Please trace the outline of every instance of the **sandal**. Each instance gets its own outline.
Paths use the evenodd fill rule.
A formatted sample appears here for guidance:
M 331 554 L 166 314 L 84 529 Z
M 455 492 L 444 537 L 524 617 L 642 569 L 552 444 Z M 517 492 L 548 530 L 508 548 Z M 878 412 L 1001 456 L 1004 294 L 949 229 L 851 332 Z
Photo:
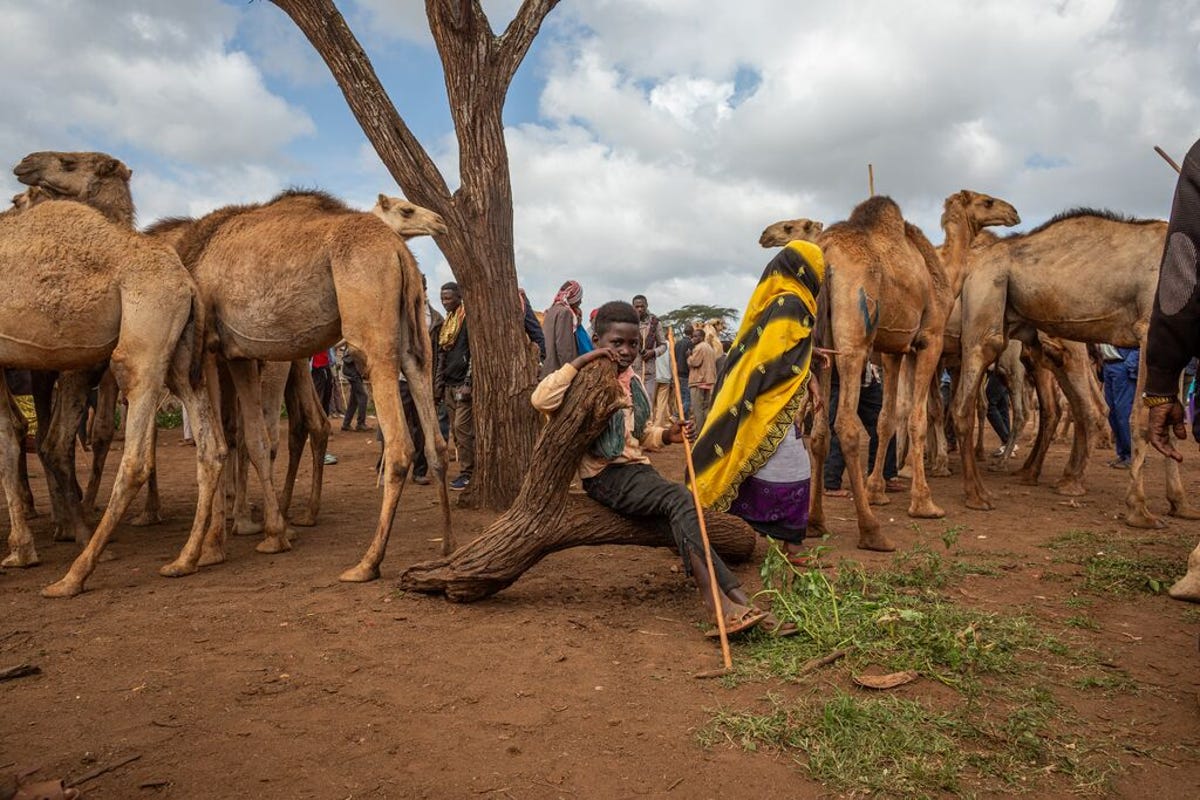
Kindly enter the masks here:
M 726 635 L 731 635 L 743 632 L 756 626 L 768 616 L 768 612 L 753 607 L 738 615 L 732 615 L 725 618 Z M 719 638 L 720 634 L 719 627 L 715 627 L 704 635 L 709 638 Z
M 832 497 L 852 497 L 851 490 L 840 488 L 838 489 L 826 489 L 824 492 L 825 496 Z
M 888 493 L 900 493 L 906 491 L 908 488 L 907 483 L 898 478 L 887 479 L 885 486 L 885 491 Z
M 759 627 L 768 634 L 775 637 L 784 637 L 794 635 L 799 633 L 799 628 L 791 621 L 781 621 L 772 613 L 768 612 L 766 617 L 760 622 Z
M 816 556 L 809 553 L 785 553 L 785 558 L 789 564 L 801 570 L 816 569 L 823 569 L 830 566 L 823 562 Z

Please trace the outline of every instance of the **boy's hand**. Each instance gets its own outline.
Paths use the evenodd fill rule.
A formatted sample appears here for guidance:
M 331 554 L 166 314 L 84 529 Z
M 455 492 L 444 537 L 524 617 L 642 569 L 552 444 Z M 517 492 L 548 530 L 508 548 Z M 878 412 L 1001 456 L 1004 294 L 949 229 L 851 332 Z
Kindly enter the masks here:
M 587 364 L 602 358 L 608 358 L 614 362 L 619 361 L 616 352 L 610 348 L 598 348 L 582 355 L 578 357 L 571 362 L 572 366 L 578 371 L 583 369 Z
M 666 432 L 663 437 L 665 442 L 670 443 L 683 443 L 685 435 L 689 441 L 694 441 L 696 437 L 696 433 L 694 425 L 692 421 L 687 421 L 683 422 L 675 422 Z
M 832 365 L 833 357 L 840 354 L 837 350 L 819 347 L 815 347 L 814 350 L 815 355 L 820 359 L 824 368 L 828 368 Z
M 1149 418 L 1148 422 L 1150 442 L 1159 452 L 1178 462 L 1182 462 L 1182 456 L 1174 446 L 1171 439 L 1171 433 L 1179 440 L 1184 440 L 1186 436 L 1185 414 L 1181 404 L 1176 400 L 1172 402 L 1154 406 L 1149 409 Z
M 810 373 L 808 390 L 812 403 L 813 411 L 814 415 L 819 415 L 825 411 L 825 403 L 819 381 L 815 373 Z

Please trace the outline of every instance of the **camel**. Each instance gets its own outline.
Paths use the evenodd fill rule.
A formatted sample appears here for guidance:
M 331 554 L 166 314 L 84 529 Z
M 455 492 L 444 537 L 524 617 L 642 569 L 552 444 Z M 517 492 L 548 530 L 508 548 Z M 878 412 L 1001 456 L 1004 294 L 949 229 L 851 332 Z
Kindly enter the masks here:
M 898 204 L 884 196 L 873 197 L 855 207 L 848 220 L 825 229 L 816 237 L 830 267 L 826 282 L 836 366 L 842 376 L 836 429 L 846 458 L 858 520 L 860 549 L 891 551 L 896 545 L 882 532 L 869 504 L 887 504 L 882 458 L 878 458 L 869 480 L 865 482 L 859 458 L 859 441 L 865 431 L 857 413 L 860 382 L 869 353 L 874 350 L 884 355 L 884 403 L 878 424 L 879 442 L 888 442 L 899 420 L 907 420 L 913 472 L 909 516 L 935 519 L 945 514 L 932 500 L 924 468 L 927 394 L 940 356 L 945 324 L 961 286 L 969 245 L 984 226 L 1018 224 L 1019 216 L 1010 203 L 984 194 L 963 190 L 946 198 L 942 219 L 947 253 L 945 264 L 919 229 L 904 220 Z M 828 451 L 828 417 L 817 414 L 812 435 L 813 473 L 819 475 Z M 810 523 L 814 530 L 825 530 L 822 481 L 814 485 Z M 759 240 L 764 243 L 771 226 Z
M 1158 220 L 1132 220 L 1104 211 L 1077 209 L 1060 214 L 1028 233 L 1005 238 L 983 251 L 963 289 L 962 384 L 954 400 L 955 427 L 968 441 L 973 423 L 968 400 L 978 389 L 984 366 L 992 360 L 1008 338 L 1017 338 L 1034 352 L 1043 348 L 1038 332 L 1075 341 L 1137 347 L 1144 343 L 1157 282 L 1158 267 L 1164 245 L 1166 222 Z M 1126 524 L 1143 528 L 1160 527 L 1163 523 L 1146 508 L 1142 470 L 1146 455 L 1146 412 L 1140 403 L 1135 405 L 1132 420 L 1134 454 L 1126 500 Z M 973 452 L 962 449 L 964 486 L 969 508 L 988 510 L 993 506 L 981 483 Z M 1192 519 L 1200 516 L 1186 501 L 1176 462 L 1166 458 L 1167 494 L 1171 515 Z M 1072 378 L 1050 360 L 1077 420 L 1087 420 L 1089 385 Z M 1076 424 L 1076 437 L 1084 436 L 1086 449 L 1087 425 Z M 1144 370 L 1139 372 L 1137 393 L 1144 383 Z
M 261 366 L 263 411 L 273 463 L 279 442 L 279 409 L 282 403 L 288 407 L 289 455 L 288 466 L 279 501 L 281 511 L 293 525 L 314 526 L 319 508 L 325 452 L 330 432 L 329 420 L 322 411 L 309 374 L 307 357 L 290 362 L 267 362 Z M 447 230 L 444 220 L 436 213 L 400 198 L 379 194 L 372 212 L 405 241 L 418 236 L 445 234 Z M 251 519 L 246 489 L 247 463 L 242 446 L 236 463 L 233 517 L 233 533 L 240 535 L 250 535 L 262 532 L 262 525 Z M 295 516 L 288 514 L 305 438 L 310 440 L 313 463 L 311 489 L 307 506 Z M 147 235 L 155 236 L 177 248 L 196 221 L 185 216 L 162 219 L 146 228 Z
M 175 253 L 109 221 L 97 211 L 78 202 L 47 201 L 0 220 L 0 268 L 6 276 L 6 290 L 0 298 L 0 365 L 9 368 L 66 371 L 69 375 L 107 360 L 130 402 L 126 445 L 108 507 L 84 550 L 63 578 L 42 591 L 48 597 L 78 595 L 120 518 L 153 465 L 154 455 L 150 446 L 159 391 L 165 382 L 178 394 L 198 423 L 197 474 L 200 500 L 188 540 L 177 559 L 163 568 L 164 574 L 183 574 L 219 555 L 205 538 L 225 454 L 224 444 L 216 429 L 212 405 L 201 387 L 204 312 L 195 287 Z M 17 479 L 18 443 L 10 425 L 0 425 L 0 466 L 12 524 L 8 565 L 36 563 L 37 558 Z
M 263 488 L 263 540 L 255 549 L 269 553 L 290 549 L 270 470 L 268 437 L 263 418 L 259 361 L 291 361 L 309 356 L 343 338 L 366 357 L 365 370 L 372 382 L 384 445 L 384 498 L 372 543 L 358 564 L 339 576 L 348 582 L 376 579 L 412 455 L 399 398 L 399 373 L 404 370 L 426 438 L 426 456 L 439 483 L 443 515 L 443 552 L 453 550 L 445 475 L 445 445 L 437 425 L 430 374 L 432 355 L 424 320 L 424 293 L 416 263 L 402 240 L 376 215 L 352 210 L 335 198 L 320 192 L 286 191 L 266 203 L 222 208 L 198 220 L 184 236 L 179 249 L 208 309 L 219 354 L 225 359 L 238 396 L 247 450 Z

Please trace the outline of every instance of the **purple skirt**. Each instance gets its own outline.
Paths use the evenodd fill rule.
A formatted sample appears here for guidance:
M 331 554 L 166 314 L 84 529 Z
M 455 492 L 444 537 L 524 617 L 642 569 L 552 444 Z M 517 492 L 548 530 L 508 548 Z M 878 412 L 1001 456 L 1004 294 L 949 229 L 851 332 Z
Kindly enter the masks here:
M 811 479 L 793 483 L 775 483 L 749 477 L 740 486 L 738 494 L 731 504 L 729 512 L 745 520 L 760 533 L 787 541 L 798 542 L 804 538 L 808 522 Z

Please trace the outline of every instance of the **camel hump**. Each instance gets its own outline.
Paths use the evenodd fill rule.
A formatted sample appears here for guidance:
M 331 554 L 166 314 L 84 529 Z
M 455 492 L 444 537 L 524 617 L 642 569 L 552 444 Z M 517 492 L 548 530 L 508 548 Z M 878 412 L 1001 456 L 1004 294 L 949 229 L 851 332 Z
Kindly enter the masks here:
M 902 212 L 898 204 L 888 196 L 876 195 L 861 203 L 854 208 L 846 222 L 848 226 L 883 234 L 898 239 L 905 237 L 905 223 Z

